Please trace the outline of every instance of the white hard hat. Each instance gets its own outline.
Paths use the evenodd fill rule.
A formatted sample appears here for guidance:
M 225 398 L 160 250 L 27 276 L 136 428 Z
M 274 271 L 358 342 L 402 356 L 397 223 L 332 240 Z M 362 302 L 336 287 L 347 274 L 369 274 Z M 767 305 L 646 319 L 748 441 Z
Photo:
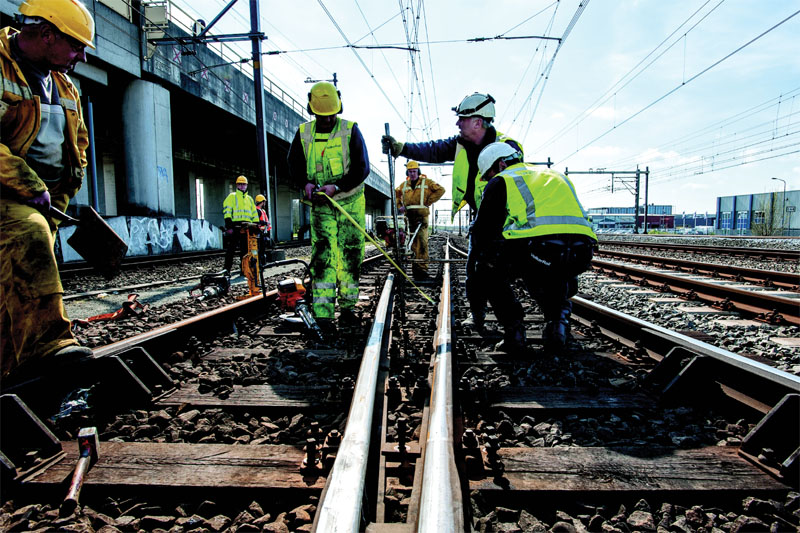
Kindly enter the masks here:
M 451 109 L 460 117 L 480 116 L 490 121 L 495 117 L 495 106 L 494 108 L 495 99 L 490 95 L 476 92 L 465 97 L 457 107 Z
M 520 153 L 508 144 L 503 142 L 495 142 L 486 146 L 480 153 L 478 159 L 478 174 L 477 178 L 480 179 L 494 164 L 498 159 L 515 158 L 520 158 Z

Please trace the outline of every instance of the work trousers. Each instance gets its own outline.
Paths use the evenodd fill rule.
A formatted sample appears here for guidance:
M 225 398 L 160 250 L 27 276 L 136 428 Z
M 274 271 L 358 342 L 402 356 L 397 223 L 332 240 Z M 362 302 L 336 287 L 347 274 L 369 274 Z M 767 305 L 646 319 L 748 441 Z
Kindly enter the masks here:
M 471 221 L 468 233 L 468 250 L 465 279 L 465 290 L 468 303 L 473 317 L 484 317 L 486 310 L 488 298 L 487 293 L 487 287 L 479 282 L 479 278 L 476 274 L 476 261 L 477 255 L 474 249 L 472 231 L 473 224 Z
M 56 230 L 38 210 L 14 200 L 4 198 L 0 203 L 0 351 L 2 375 L 5 376 L 23 363 L 30 364 L 36 360 L 50 355 L 67 346 L 78 344 L 70 329 L 70 323 L 62 301 L 63 291 L 54 250 Z M 63 211 L 68 203 L 67 196 L 63 195 L 53 195 L 52 204 Z
M 577 293 L 578 275 L 589 268 L 594 253 L 594 241 L 581 235 L 552 235 L 543 237 L 504 240 L 487 250 L 476 251 L 475 283 L 483 287 L 497 319 L 505 330 L 515 324 L 522 323 L 524 312 L 511 287 L 511 281 L 522 279 L 531 295 L 536 301 L 547 323 L 568 319 L 573 305 L 569 299 Z
M 316 318 L 334 318 L 337 291 L 340 309 L 354 309 L 358 300 L 360 270 L 364 255 L 364 234 L 349 221 L 339 210 L 326 200 L 324 204 L 313 206 L 311 212 L 311 240 L 312 246 L 310 266 L 312 282 L 312 311 Z M 363 228 L 365 224 L 365 199 L 363 190 L 339 203 L 344 210 Z
M 409 225 L 407 232 L 410 239 L 419 226 L 416 236 L 411 244 L 411 249 L 415 259 L 423 261 L 414 263 L 412 267 L 413 272 L 427 273 L 428 269 L 428 265 L 427 260 L 429 259 L 428 246 L 428 215 L 419 216 L 413 213 L 412 209 L 407 214 Z
M 240 258 L 249 252 L 248 245 L 248 239 L 247 232 L 238 226 L 234 226 L 234 233 L 228 237 L 224 268 L 232 275 L 232 270 L 234 255 L 236 255 Z

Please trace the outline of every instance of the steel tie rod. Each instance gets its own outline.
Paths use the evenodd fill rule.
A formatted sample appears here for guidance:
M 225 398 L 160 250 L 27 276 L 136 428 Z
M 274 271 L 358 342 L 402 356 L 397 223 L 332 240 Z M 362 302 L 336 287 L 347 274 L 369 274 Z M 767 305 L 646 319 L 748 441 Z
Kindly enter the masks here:
M 389 321 L 391 308 L 391 297 L 394 275 L 390 274 L 387 278 L 375 312 L 375 317 L 363 355 L 342 441 L 338 450 L 316 517 L 313 531 L 330 533 L 349 532 L 358 532 L 362 515 L 361 511 L 373 421 L 374 406 L 384 332 Z

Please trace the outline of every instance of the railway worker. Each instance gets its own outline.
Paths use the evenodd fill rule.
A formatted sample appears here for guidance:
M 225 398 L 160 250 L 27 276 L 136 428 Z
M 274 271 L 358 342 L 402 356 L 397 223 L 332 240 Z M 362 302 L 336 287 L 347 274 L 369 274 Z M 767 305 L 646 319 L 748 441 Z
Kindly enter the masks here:
M 525 348 L 524 313 L 510 286 L 511 280 L 521 277 L 525 282 L 529 292 L 536 300 L 545 318 L 543 341 L 547 350 L 563 348 L 567 341 L 572 304 L 570 298 L 577 293 L 577 276 L 589 267 L 597 239 L 569 179 L 562 174 L 550 169 L 541 170 L 522 161 L 522 155 L 505 143 L 492 143 L 482 151 L 478 161 L 481 180 L 485 182 L 483 199 L 473 226 L 473 245 L 476 256 L 476 274 L 482 283 L 493 286 L 488 299 L 504 331 L 504 339 L 496 348 L 511 353 L 521 353 Z
M 453 110 L 458 117 L 456 124 L 459 130 L 459 135 L 440 140 L 417 143 L 402 143 L 387 135 L 382 137 L 383 151 L 394 156 L 404 156 L 415 160 L 434 163 L 454 162 L 451 191 L 452 195 L 452 219 L 465 204 L 470 206 L 470 219 L 474 218 L 480 204 L 483 185 L 475 179 L 478 173 L 478 156 L 482 149 L 494 142 L 505 142 L 517 151 L 522 152 L 522 146 L 517 142 L 506 135 L 497 131 L 492 124 L 495 116 L 495 100 L 490 94 L 474 93 L 465 97 Z M 470 316 L 461 324 L 472 327 L 479 332 L 483 332 L 485 319 L 487 297 L 485 288 L 475 283 L 475 259 L 472 253 L 472 234 L 470 230 L 468 261 L 467 259 L 465 287 L 470 308 Z
M 85 46 L 93 48 L 94 20 L 85 6 L 73 0 L 27 0 L 20 5 L 19 30 L 9 27 L 0 30 L 0 86 L 2 97 L 0 104 L 0 353 L 3 378 L 31 377 L 47 368 L 65 365 L 93 354 L 89 348 L 81 347 L 72 334 L 62 299 L 63 289 L 54 252 L 55 234 L 59 222 L 50 216 L 51 205 L 63 211 L 82 185 L 88 141 L 78 90 L 67 75 L 79 61 L 86 61 Z
M 415 279 L 424 279 L 428 277 L 428 242 L 429 206 L 439 200 L 445 192 L 444 188 L 420 172 L 419 162 L 411 160 L 406 163 L 406 174 L 407 178 L 395 191 L 397 208 L 400 214 L 405 214 L 409 222 L 409 235 L 416 235 L 410 247 L 416 259 L 423 262 L 413 263 L 412 270 Z
M 223 202 L 223 216 L 225 223 L 225 233 L 228 237 L 224 269 L 230 273 L 232 268 L 234 255 L 238 248 L 243 256 L 248 250 L 246 226 L 260 222 L 254 199 L 247 193 L 248 181 L 245 176 L 237 176 L 235 183 L 236 189 L 227 196 Z
M 355 326 L 360 322 L 354 310 L 358 299 L 360 270 L 364 255 L 364 235 L 325 196 L 332 198 L 363 228 L 365 224 L 364 182 L 370 171 L 368 155 L 362 135 L 356 123 L 337 116 L 342 112 L 341 94 L 333 84 L 320 82 L 313 85 L 308 95 L 308 111 L 315 116 L 314 120 L 300 125 L 289 150 L 288 164 L 292 181 L 307 200 L 311 200 L 311 245 L 312 309 L 315 317 L 322 327 L 330 331 L 334 328 L 335 304 L 338 295 L 340 312 L 339 323 L 344 326 Z
M 265 245 L 269 245 L 270 240 L 271 224 L 268 218 L 266 207 L 266 196 L 259 194 L 254 198 L 258 216 L 258 227 L 261 232 L 262 240 Z

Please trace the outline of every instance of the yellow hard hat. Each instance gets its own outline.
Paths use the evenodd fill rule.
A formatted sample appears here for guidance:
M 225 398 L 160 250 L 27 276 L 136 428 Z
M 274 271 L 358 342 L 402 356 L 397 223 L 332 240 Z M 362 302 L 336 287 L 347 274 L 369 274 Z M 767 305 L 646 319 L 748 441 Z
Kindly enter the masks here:
M 266 198 L 264 195 L 260 194 L 257 194 L 255 198 L 255 202 L 256 204 L 267 201 L 266 200 Z
M 53 24 L 63 33 L 94 49 L 93 41 L 95 30 L 95 25 L 91 13 L 79 0 L 26 0 L 19 7 L 20 13 L 28 17 L 39 17 Z
M 323 116 L 328 116 L 337 114 L 342 111 L 342 106 L 340 98 L 340 93 L 333 84 L 326 82 L 319 82 L 312 86 L 311 90 L 308 94 L 309 101 L 308 106 L 308 111 L 313 114 Z
M 414 169 L 419 169 L 420 167 L 419 163 L 416 161 L 411 160 L 406 163 L 406 168 L 407 170 Z
M 248 181 L 246 177 L 242 175 L 241 175 L 237 177 L 236 182 L 237 186 L 239 184 L 248 184 Z

